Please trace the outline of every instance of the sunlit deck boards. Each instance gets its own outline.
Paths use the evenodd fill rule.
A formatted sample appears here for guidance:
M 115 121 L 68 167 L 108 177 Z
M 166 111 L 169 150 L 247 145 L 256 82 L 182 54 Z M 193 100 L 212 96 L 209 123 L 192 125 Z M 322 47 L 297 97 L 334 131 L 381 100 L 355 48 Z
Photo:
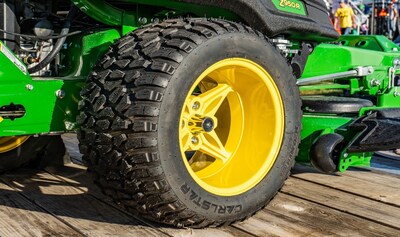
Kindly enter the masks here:
M 0 176 L 0 236 L 211 236 L 360 236 L 400 236 L 400 158 L 388 156 L 378 158 L 377 170 L 354 170 L 333 176 L 321 174 L 308 167 L 297 165 L 284 187 L 274 200 L 264 209 L 249 219 L 231 226 L 199 230 L 170 228 L 147 221 L 123 211 L 101 192 L 92 182 L 84 167 L 78 164 L 72 164 L 60 169 L 48 168 L 44 171 L 24 169 Z M 66 136 L 67 142 L 74 143 L 72 138 Z M 78 153 L 71 152 L 72 156 L 78 158 Z

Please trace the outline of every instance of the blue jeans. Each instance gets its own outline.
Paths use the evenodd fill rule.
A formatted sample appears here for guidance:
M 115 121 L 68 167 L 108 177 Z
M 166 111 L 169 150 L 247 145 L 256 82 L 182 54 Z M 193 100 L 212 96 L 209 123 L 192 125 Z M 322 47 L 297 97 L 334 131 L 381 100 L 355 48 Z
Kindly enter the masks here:
M 341 34 L 343 35 L 347 35 L 351 33 L 352 28 L 348 27 L 346 28 L 341 28 Z
M 396 31 L 396 20 L 394 19 L 392 20 L 388 20 L 388 37 L 391 39 L 393 39 L 394 32 Z

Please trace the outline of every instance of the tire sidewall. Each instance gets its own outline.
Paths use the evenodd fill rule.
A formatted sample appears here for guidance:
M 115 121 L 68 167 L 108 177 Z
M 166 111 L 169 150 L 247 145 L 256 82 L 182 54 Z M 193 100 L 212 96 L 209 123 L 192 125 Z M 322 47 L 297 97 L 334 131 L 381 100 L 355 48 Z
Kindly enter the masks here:
M 281 187 L 293 164 L 299 141 L 301 110 L 298 93 L 298 89 L 295 84 L 294 78 L 288 65 L 285 60 L 273 46 L 265 40 L 253 34 L 235 32 L 217 36 L 204 42 L 185 57 L 183 61 L 176 70 L 170 81 L 163 98 L 159 119 L 158 146 L 160 159 L 167 181 L 174 192 L 187 207 L 195 212 L 216 220 L 222 219 L 226 221 L 244 218 L 265 206 Z M 196 183 L 188 172 L 181 155 L 179 141 L 179 120 L 185 99 L 196 80 L 206 69 L 217 62 L 228 58 L 244 58 L 255 62 L 263 67 L 271 76 L 279 89 L 284 106 L 285 119 L 284 136 L 279 154 L 272 168 L 263 180 L 250 190 L 242 194 L 234 196 L 219 196 L 208 192 Z

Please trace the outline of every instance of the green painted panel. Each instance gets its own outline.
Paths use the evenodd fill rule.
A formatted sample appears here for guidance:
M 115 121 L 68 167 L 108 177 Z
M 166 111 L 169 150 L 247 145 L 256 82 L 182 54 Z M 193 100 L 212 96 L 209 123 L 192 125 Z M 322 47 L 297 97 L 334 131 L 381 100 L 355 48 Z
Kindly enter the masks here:
M 94 19 L 109 25 L 116 26 L 121 26 L 123 21 L 123 11 L 114 7 L 106 2 L 105 0 L 71 0 L 81 11 L 90 16 Z
M 69 78 L 78 77 L 80 78 L 85 77 L 92 71 L 92 69 L 97 62 L 105 53 L 112 44 L 121 37 L 121 32 L 116 29 L 103 29 L 88 35 L 78 36 L 72 37 L 68 39 L 65 45 L 66 46 L 61 52 L 62 56 L 61 60 L 63 67 L 59 69 L 60 73 L 60 76 Z
M 304 114 L 302 121 L 303 128 L 301 134 L 302 141 L 301 141 L 299 154 L 296 160 L 300 162 L 309 162 L 309 152 L 312 145 L 316 140 L 320 136 L 327 133 L 333 133 L 340 129 L 345 130 L 345 127 L 352 122 L 355 118 L 348 117 L 344 117 L 332 115 L 322 115 Z

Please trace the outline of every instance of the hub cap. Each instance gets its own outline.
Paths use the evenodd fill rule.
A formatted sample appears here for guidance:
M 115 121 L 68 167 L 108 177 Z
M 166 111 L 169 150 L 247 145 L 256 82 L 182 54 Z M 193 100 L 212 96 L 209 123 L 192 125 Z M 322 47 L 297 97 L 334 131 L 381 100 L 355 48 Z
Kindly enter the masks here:
M 203 188 L 211 193 L 222 196 L 232 196 L 246 192 L 258 184 L 269 172 L 278 156 L 284 132 L 284 116 L 283 103 L 278 89 L 274 81 L 267 71 L 255 62 L 240 58 L 233 58 L 218 62 L 203 72 L 195 82 L 186 99 L 182 110 L 179 133 L 180 141 L 180 147 L 183 159 L 188 171 L 194 180 Z

